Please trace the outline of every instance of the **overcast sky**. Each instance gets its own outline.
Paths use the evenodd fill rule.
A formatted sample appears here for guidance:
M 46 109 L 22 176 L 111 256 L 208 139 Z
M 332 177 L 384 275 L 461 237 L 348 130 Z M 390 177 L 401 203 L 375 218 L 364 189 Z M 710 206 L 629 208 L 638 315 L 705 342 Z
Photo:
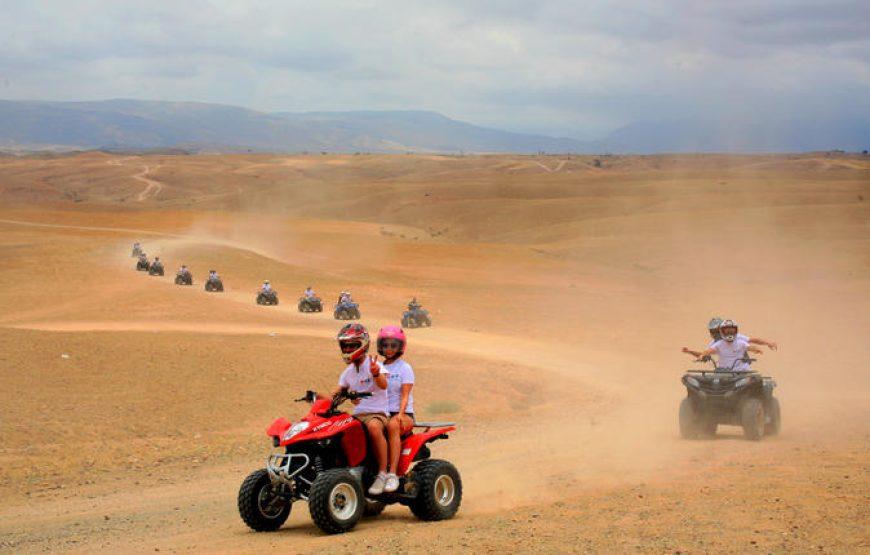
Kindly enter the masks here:
M 870 0 L 584 1 L 509 0 L 341 2 L 323 1 L 44 1 L 0 0 L 0 99 L 85 100 L 124 98 L 218 102 L 269 111 L 426 109 L 481 125 L 586 139 L 599 137 L 629 122 L 707 115 L 718 118 L 745 116 L 793 118 L 811 114 L 826 118 L 870 118 Z

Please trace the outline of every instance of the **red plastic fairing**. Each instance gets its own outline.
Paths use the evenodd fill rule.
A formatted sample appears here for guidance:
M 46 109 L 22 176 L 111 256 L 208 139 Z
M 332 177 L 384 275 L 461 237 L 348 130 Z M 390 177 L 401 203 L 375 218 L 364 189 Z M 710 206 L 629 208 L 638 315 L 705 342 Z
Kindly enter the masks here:
M 293 424 L 282 417 L 273 421 L 273 423 L 268 427 L 266 432 L 268 436 L 282 438 L 286 430 Z
M 397 475 L 402 476 L 406 473 L 410 465 L 413 461 L 417 453 L 424 444 L 432 441 L 439 436 L 448 432 L 457 429 L 453 426 L 430 430 L 409 436 L 402 443 L 399 462 L 398 464 Z
M 367 447 L 367 437 L 362 425 L 358 420 L 354 419 L 353 424 L 348 426 L 342 438 L 342 447 L 350 467 L 358 466 L 365 460 Z

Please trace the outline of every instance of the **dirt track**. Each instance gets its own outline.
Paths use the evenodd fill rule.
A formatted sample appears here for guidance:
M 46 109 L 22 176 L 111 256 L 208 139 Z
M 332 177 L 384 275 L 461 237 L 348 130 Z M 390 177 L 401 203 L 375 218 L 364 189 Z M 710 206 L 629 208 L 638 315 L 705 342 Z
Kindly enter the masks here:
M 870 251 L 870 162 L 849 157 L 612 157 L 595 169 L 591 158 L 367 156 L 321 157 L 224 156 L 124 158 L 89 154 L 45 160 L 0 159 L 0 360 L 0 549 L 260 551 L 273 546 L 288 551 L 430 550 L 613 551 L 859 551 L 868 549 L 870 380 L 866 366 Z M 412 331 L 408 358 L 417 371 L 420 416 L 457 419 L 461 429 L 432 451 L 457 463 L 467 492 L 457 519 L 424 525 L 398 506 L 341 538 L 320 536 L 301 503 L 281 533 L 250 534 L 236 515 L 235 494 L 241 480 L 269 451 L 263 428 L 275 415 L 298 416 L 290 399 L 302 390 L 331 388 L 341 366 L 332 339 L 337 327 L 328 310 L 337 291 L 348 288 L 361 303 L 364 323 L 373 328 L 395 322 L 406 299 L 415 294 L 433 311 L 434 327 Z M 784 413 L 783 435 L 757 443 L 743 441 L 736 428 L 723 428 L 716 441 L 680 441 L 675 425 L 680 371 L 691 364 L 678 348 L 704 345 L 704 322 L 715 313 L 737 318 L 748 333 L 778 340 L 782 349 L 762 355 L 760 368 L 777 376 Z M 169 263 L 165 279 L 134 272 L 128 248 L 135 239 Z M 311 283 L 327 301 L 326 313 L 301 315 L 295 311 L 296 297 Z M 163 189 L 142 199 L 141 179 L 130 168 L 160 166 Z M 274 282 L 283 303 L 277 307 L 256 307 L 253 290 L 264 277 Z M 220 270 L 228 292 L 208 295 L 201 282 L 210 267 Z M 171 270 L 183 262 L 194 268 L 194 288 L 175 287 Z

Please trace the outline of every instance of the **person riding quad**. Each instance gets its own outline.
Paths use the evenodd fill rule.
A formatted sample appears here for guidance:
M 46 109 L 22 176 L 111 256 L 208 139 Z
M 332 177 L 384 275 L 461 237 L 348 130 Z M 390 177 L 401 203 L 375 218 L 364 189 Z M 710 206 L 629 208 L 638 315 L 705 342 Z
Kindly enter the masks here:
M 304 293 L 304 297 L 307 299 L 312 299 L 316 298 L 316 295 L 312 287 L 310 285 L 305 289 Z
M 407 339 L 401 327 L 395 326 L 388 326 L 380 329 L 377 340 L 377 351 L 384 359 L 383 369 L 388 372 L 388 393 L 390 417 L 387 427 L 389 442 L 389 472 L 385 484 L 384 491 L 391 492 L 398 488 L 399 482 L 396 472 L 400 456 L 401 440 L 402 435 L 411 431 L 415 423 L 412 391 L 415 381 L 413 367 L 402 359 L 407 343 Z
M 264 280 L 263 284 L 261 288 L 262 292 L 265 293 L 270 293 L 272 292 L 272 288 L 269 280 Z
M 366 428 L 378 465 L 378 475 L 367 492 L 371 495 L 379 495 L 384 492 L 388 477 L 387 472 L 387 453 L 388 445 L 384 433 L 388 423 L 388 395 L 387 391 L 389 371 L 381 368 L 376 357 L 367 356 L 370 343 L 369 335 L 365 327 L 360 324 L 354 323 L 345 325 L 338 333 L 337 338 L 343 360 L 348 364 L 339 379 L 338 388 L 333 394 L 337 394 L 343 390 L 348 390 L 360 393 L 371 393 L 370 397 L 364 397 L 354 401 L 355 407 L 353 414 Z
M 724 319 L 717 317 L 713 317 L 708 323 L 708 329 L 711 339 L 707 346 L 709 348 L 717 341 L 721 339 L 720 327 Z M 756 337 L 752 337 L 742 334 L 738 334 L 737 338 L 750 344 L 767 346 L 771 350 L 778 351 L 778 346 L 776 342 Z M 690 355 L 696 358 L 703 358 L 698 351 L 691 350 L 684 346 L 681 351 Z
M 347 303 L 353 303 L 352 298 L 350 292 L 346 291 L 342 291 L 339 296 L 338 303 L 338 304 Z
M 219 277 L 216 271 L 217 270 L 211 270 L 209 271 L 208 280 L 212 281 L 215 280 L 219 279 Z
M 718 358 L 716 367 L 740 372 L 751 371 L 747 356 L 748 352 L 763 354 L 762 350 L 750 344 L 745 338 L 747 336 L 740 336 L 737 323 L 732 320 L 724 320 L 719 327 L 720 339 L 713 342 L 711 346 L 699 352 L 697 358 L 702 359 L 715 354 Z
M 413 312 L 419 309 L 423 306 L 417 301 L 416 297 L 413 297 L 411 301 L 409 302 L 408 307 L 409 311 Z
M 190 274 L 190 270 L 188 269 L 186 265 L 182 265 L 178 271 L 178 274 L 181 275 L 185 276 L 189 274 Z
M 146 262 L 148 261 L 147 256 L 145 252 L 143 252 L 139 254 L 139 261 L 142 262 Z

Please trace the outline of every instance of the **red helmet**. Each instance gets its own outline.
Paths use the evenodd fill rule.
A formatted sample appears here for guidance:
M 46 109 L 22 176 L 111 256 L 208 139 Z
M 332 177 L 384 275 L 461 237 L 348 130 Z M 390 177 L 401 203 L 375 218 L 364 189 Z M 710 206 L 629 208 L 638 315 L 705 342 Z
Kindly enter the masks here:
M 400 345 L 397 356 L 401 356 L 404 352 L 407 342 L 406 337 L 402 328 L 398 326 L 386 326 L 388 327 L 381 328 L 378 334 L 377 341 L 377 348 L 379 355 L 386 356 L 382 348 L 382 341 L 386 339 L 393 339 L 398 341 Z
M 365 327 L 357 323 L 351 323 L 343 326 L 337 336 L 338 343 L 342 353 L 342 357 L 346 363 L 351 363 L 359 360 L 368 352 L 370 341 L 369 335 Z

